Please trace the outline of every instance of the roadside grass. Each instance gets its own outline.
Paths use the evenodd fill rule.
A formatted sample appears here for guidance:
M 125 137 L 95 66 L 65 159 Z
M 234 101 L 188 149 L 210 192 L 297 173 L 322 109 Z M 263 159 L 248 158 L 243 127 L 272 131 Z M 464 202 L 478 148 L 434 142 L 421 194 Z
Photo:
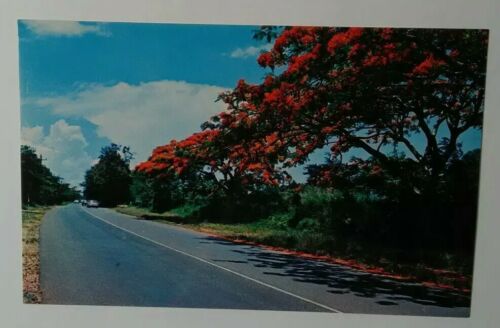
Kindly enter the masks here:
M 113 209 L 120 213 L 138 217 L 139 218 L 143 217 L 143 215 L 153 214 L 146 209 L 137 207 L 120 205 L 116 207 Z
M 22 209 L 22 237 L 23 247 L 22 251 L 23 261 L 23 299 L 24 303 L 29 303 L 33 304 L 40 303 L 42 299 L 39 276 L 40 272 L 39 243 L 39 233 L 41 221 L 46 212 L 51 208 L 49 207 L 28 207 Z
M 189 210 L 177 209 L 162 213 L 153 213 L 146 209 L 130 206 L 121 206 L 114 209 L 118 212 L 138 217 L 139 219 L 152 220 L 168 224 L 175 224 L 226 239 L 242 243 L 258 244 L 268 248 L 311 259 L 317 259 L 329 262 L 348 266 L 366 272 L 384 275 L 401 280 L 415 280 L 432 287 L 446 288 L 470 293 L 472 277 L 463 264 L 463 256 L 439 253 L 425 254 L 429 259 L 435 259 L 426 263 L 416 260 L 407 260 L 408 254 L 399 250 L 382 249 L 372 245 L 362 245 L 358 242 L 351 242 L 343 240 L 337 240 L 329 235 L 313 229 L 296 229 L 288 227 L 279 216 L 247 223 L 233 223 L 193 222 L 189 220 Z
M 152 212 L 147 209 L 138 207 L 130 206 L 126 206 L 120 205 L 116 207 L 115 206 L 114 210 L 120 213 L 129 215 L 134 216 L 140 219 L 151 220 L 155 220 L 173 222 L 185 220 L 185 217 L 179 215 L 173 212 L 168 212 L 158 213 Z

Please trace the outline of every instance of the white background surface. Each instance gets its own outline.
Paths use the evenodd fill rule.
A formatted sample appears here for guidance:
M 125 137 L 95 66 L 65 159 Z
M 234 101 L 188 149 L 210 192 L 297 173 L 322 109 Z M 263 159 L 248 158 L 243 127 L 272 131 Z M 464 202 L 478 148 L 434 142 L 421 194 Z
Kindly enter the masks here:
M 0 0 L 0 265 L 0 327 L 198 327 L 355 327 L 500 327 L 500 219 L 500 157 L 494 142 L 500 138 L 500 0 L 257 0 L 79 0 L 18 0 L 14 1 Z M 342 26 L 490 28 L 490 44 L 487 76 L 479 215 L 471 315 L 470 319 L 346 314 L 317 314 L 286 312 L 115 307 L 24 305 L 22 301 L 20 191 L 20 167 L 19 154 L 20 136 L 17 19 L 50 19 L 107 21 L 236 24 L 319 25 Z

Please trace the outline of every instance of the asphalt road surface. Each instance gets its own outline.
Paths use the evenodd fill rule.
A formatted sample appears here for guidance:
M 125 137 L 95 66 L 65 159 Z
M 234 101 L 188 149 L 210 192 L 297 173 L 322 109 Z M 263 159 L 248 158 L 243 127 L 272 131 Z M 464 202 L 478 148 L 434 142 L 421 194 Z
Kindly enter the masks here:
M 52 209 L 42 220 L 40 240 L 41 282 L 44 303 L 53 304 L 109 305 L 268 310 L 309 311 L 467 317 L 470 311 L 470 299 L 458 293 L 425 287 L 419 284 L 398 281 L 336 265 L 294 257 L 254 246 L 237 244 L 177 226 L 141 220 L 103 208 L 84 208 L 77 203 Z

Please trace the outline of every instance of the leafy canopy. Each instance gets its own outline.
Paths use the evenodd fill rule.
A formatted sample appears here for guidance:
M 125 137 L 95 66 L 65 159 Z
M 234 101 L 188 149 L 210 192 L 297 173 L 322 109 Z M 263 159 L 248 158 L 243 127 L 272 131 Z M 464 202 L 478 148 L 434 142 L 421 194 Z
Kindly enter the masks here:
M 95 199 L 105 206 L 114 206 L 118 204 L 129 202 L 130 194 L 129 189 L 131 182 L 131 172 L 129 167 L 132 156 L 129 148 L 113 144 L 102 147 L 98 162 L 87 171 L 85 175 L 85 180 L 83 184 L 84 190 L 84 196 L 88 199 Z

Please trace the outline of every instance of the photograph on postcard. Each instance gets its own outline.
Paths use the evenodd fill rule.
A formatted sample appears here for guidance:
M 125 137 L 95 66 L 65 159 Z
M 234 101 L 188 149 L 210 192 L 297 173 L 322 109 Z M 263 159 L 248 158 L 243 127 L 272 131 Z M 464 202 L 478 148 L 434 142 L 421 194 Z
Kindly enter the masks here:
M 321 312 L 460 317 L 469 317 L 474 259 L 488 40 L 488 30 L 373 27 L 215 25 L 18 20 L 20 61 L 23 278 L 23 303 Z

